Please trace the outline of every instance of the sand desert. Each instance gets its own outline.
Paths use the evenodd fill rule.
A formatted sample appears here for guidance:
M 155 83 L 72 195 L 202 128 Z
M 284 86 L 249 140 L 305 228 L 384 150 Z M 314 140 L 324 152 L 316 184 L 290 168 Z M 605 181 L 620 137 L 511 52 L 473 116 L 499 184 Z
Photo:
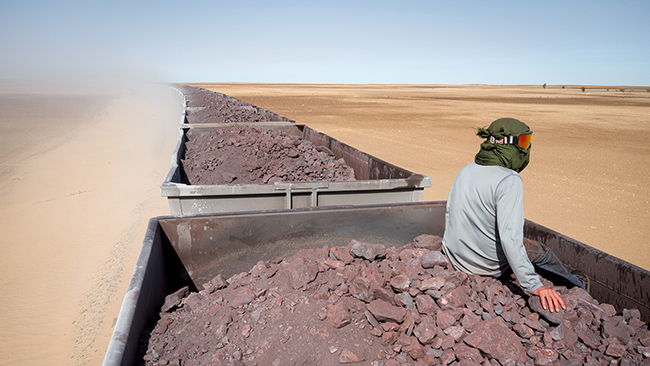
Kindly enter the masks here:
M 114 90 L 89 91 L 37 85 L 3 85 L 0 91 L 0 179 L 5 190 L 0 201 L 1 235 L 0 282 L 5 302 L 0 311 L 0 364 L 55 365 L 101 364 L 149 218 L 170 212 L 159 188 L 169 168 L 178 133 L 181 105 L 177 92 L 164 85 L 131 86 Z M 523 172 L 526 218 L 646 269 L 650 269 L 649 224 L 650 145 L 644 138 L 650 127 L 650 94 L 647 87 L 609 86 L 583 86 L 387 85 L 196 83 L 190 84 L 236 97 L 307 125 L 370 154 L 433 179 L 433 186 L 425 190 L 424 200 L 445 200 L 458 169 L 472 161 L 480 142 L 474 131 L 501 117 L 519 118 L 535 130 L 530 164 Z
M 206 83 L 193 85 L 233 96 L 307 125 L 370 154 L 412 171 L 433 177 L 432 187 L 425 190 L 424 201 L 445 200 L 457 171 L 473 159 L 482 141 L 475 135 L 476 128 L 487 126 L 497 118 L 510 117 L 522 120 L 534 131 L 530 164 L 522 173 L 524 184 L 525 216 L 529 219 L 643 268 L 650 268 L 650 245 L 648 241 L 650 214 L 650 165 L 650 144 L 644 138 L 650 127 L 650 94 L 647 87 L 608 86 L 601 87 L 562 86 L 420 85 L 334 85 Z

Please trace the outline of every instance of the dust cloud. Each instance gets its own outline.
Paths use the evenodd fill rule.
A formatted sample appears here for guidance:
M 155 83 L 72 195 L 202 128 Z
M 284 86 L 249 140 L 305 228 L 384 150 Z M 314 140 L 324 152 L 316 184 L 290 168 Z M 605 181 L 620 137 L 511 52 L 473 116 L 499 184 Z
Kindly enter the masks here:
M 131 74 L 103 73 L 93 75 L 70 74 L 39 80 L 0 80 L 0 184 L 4 189 L 0 199 L 0 285 L 3 290 L 3 305 L 0 309 L 0 364 L 43 365 L 77 365 L 101 363 L 150 217 L 169 214 L 166 200 L 160 196 L 159 188 L 170 166 L 171 156 L 177 140 L 182 106 L 180 94 L 169 85 Z

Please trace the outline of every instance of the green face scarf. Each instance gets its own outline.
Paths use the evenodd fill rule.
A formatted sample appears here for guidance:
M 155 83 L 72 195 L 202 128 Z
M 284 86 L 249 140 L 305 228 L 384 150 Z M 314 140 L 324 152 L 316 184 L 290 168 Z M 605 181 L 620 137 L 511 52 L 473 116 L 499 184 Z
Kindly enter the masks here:
M 493 136 L 498 139 L 508 136 L 517 136 L 530 131 L 529 127 L 521 121 L 511 118 L 501 118 L 494 121 L 487 129 L 481 128 L 478 129 L 477 136 L 488 139 L 481 144 L 480 150 L 475 157 L 475 162 L 480 165 L 496 165 L 505 167 L 520 172 L 529 164 L 530 149 L 532 144 L 525 149 L 516 144 L 497 144 L 489 142 L 489 137 Z

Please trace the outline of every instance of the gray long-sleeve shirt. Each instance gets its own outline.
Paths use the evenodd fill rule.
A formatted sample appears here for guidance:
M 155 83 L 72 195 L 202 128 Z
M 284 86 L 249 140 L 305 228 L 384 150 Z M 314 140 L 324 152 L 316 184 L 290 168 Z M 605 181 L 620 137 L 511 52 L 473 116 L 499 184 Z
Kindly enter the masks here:
M 499 166 L 482 166 L 472 162 L 460 170 L 455 179 L 449 194 L 446 210 L 446 220 L 443 244 L 443 250 L 457 270 L 475 274 L 498 277 L 511 268 L 520 283 L 525 290 L 532 292 L 542 285 L 526 253 L 523 243 L 524 212 L 523 207 L 523 183 L 519 174 L 513 170 Z

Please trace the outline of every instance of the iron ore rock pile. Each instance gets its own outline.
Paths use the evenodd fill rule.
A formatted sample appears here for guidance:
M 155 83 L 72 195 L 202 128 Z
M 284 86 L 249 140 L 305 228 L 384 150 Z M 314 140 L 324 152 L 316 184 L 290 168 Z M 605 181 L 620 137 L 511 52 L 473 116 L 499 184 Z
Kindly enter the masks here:
M 268 183 L 283 181 L 310 181 L 314 180 L 343 181 L 355 180 L 354 170 L 348 166 L 342 158 L 337 160 L 331 151 L 324 147 L 315 145 L 308 141 L 281 131 L 251 126 L 232 125 L 233 126 L 202 134 L 186 144 L 187 150 L 182 164 L 190 184 L 197 185 Z
M 188 109 L 186 112 L 187 122 L 191 124 L 202 123 L 229 123 L 252 122 L 277 121 L 291 121 L 285 117 L 279 115 L 262 108 L 257 107 L 251 104 L 223 94 L 199 88 L 180 85 L 175 86 L 182 92 L 188 103 Z
M 557 314 L 542 310 L 538 296 L 529 297 L 510 278 L 498 280 L 455 271 L 441 251 L 441 238 L 422 234 L 410 244 L 399 248 L 353 241 L 347 246 L 300 251 L 290 258 L 257 263 L 250 271 L 226 279 L 220 275 L 205 284 L 199 293 L 189 293 L 186 287 L 167 297 L 158 321 L 151 333 L 143 360 L 148 365 L 320 365 L 353 364 L 394 366 L 399 365 L 536 365 L 560 364 L 571 365 L 625 365 L 650 364 L 650 333 L 636 309 L 619 312 L 610 304 L 600 304 L 582 289 L 555 287 L 562 295 L 567 307 Z

